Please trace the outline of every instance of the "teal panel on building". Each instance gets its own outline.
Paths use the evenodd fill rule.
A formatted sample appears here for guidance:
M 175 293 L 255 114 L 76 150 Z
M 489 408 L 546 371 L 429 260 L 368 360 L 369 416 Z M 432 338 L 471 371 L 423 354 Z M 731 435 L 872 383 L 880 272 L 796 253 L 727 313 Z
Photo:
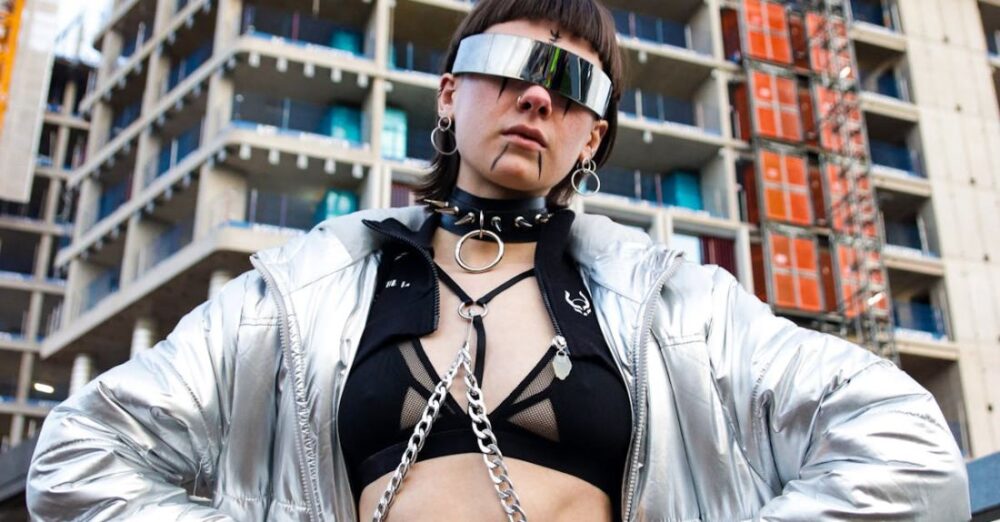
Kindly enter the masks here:
M 382 157 L 392 159 L 405 159 L 407 155 L 408 116 L 406 112 L 400 109 L 394 108 L 387 108 L 385 112 L 382 134 Z

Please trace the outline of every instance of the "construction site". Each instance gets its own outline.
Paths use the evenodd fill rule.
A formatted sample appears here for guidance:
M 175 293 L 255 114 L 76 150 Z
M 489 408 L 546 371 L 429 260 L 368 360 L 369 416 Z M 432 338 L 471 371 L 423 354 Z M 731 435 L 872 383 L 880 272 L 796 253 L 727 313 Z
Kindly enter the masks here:
M 98 374 L 155 345 L 185 314 L 249 267 L 248 255 L 303 233 L 324 219 L 361 209 L 415 204 L 410 188 L 428 171 L 441 63 L 452 33 L 474 3 L 456 0 L 116 0 L 92 42 L 101 59 L 94 65 L 53 54 L 33 59 L 16 45 L 31 11 L 54 10 L 54 1 L 6 0 L 0 39 L 0 409 L 1 449 L 13 451 L 32 438 L 49 409 Z M 601 171 L 602 192 L 574 201 L 574 208 L 642 229 L 695 262 L 722 266 L 777 313 L 800 325 L 844 337 L 894 362 L 935 396 L 964 455 L 970 459 L 1000 452 L 1000 243 L 990 240 L 1000 218 L 1000 0 L 609 0 L 629 78 L 620 108 L 617 148 Z

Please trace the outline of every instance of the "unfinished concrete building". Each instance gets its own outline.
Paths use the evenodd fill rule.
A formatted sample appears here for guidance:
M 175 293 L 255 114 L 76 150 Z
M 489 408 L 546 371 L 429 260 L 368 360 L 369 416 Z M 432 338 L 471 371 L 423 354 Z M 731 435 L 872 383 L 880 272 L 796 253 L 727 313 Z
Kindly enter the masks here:
M 604 192 L 576 203 L 580 209 L 641 228 L 698 261 L 721 265 L 782 314 L 801 324 L 844 335 L 895 360 L 938 398 L 960 446 L 969 457 L 1000 451 L 1000 384 L 989 378 L 1000 370 L 1000 248 L 989 233 L 1000 228 L 1000 118 L 998 107 L 1000 4 L 995 0 L 877 0 L 773 2 L 764 0 L 610 0 L 631 75 L 621 110 L 618 147 L 602 173 Z M 80 105 L 92 120 L 84 162 L 68 180 L 77 198 L 72 240 L 55 259 L 68 276 L 57 328 L 42 341 L 41 360 L 79 383 L 153 345 L 187 312 L 248 266 L 249 253 L 281 243 L 325 218 L 357 209 L 411 204 L 410 187 L 427 168 L 440 62 L 451 33 L 473 3 L 457 0 L 118 0 L 99 39 L 103 57 L 94 87 Z

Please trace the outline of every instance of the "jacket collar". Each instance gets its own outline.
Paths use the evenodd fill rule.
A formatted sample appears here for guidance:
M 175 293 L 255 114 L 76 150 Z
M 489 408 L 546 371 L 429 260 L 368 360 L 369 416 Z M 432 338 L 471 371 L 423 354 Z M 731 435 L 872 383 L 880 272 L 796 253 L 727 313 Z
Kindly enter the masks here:
M 293 292 L 321 278 L 367 257 L 380 249 L 386 239 L 363 224 L 365 220 L 382 221 L 392 218 L 411 230 L 418 229 L 426 220 L 428 213 L 422 205 L 402 208 L 365 210 L 344 216 L 329 219 L 317 225 L 309 233 L 290 240 L 283 246 L 258 252 L 252 256 L 269 270 L 283 292 Z M 568 241 L 569 252 L 588 278 L 625 298 L 638 302 L 642 300 L 660 269 L 664 269 L 673 254 L 665 246 L 653 243 L 646 234 L 613 222 L 605 216 L 577 214 L 570 231 Z

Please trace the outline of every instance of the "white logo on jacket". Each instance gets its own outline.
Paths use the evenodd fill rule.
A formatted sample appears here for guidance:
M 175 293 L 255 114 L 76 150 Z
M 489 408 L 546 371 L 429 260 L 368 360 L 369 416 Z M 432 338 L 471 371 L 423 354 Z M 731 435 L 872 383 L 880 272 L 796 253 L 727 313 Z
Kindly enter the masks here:
M 585 294 L 581 291 L 578 292 L 580 298 L 572 298 L 570 292 L 565 290 L 565 301 L 578 313 L 579 313 L 585 317 L 591 313 L 591 305 Z

